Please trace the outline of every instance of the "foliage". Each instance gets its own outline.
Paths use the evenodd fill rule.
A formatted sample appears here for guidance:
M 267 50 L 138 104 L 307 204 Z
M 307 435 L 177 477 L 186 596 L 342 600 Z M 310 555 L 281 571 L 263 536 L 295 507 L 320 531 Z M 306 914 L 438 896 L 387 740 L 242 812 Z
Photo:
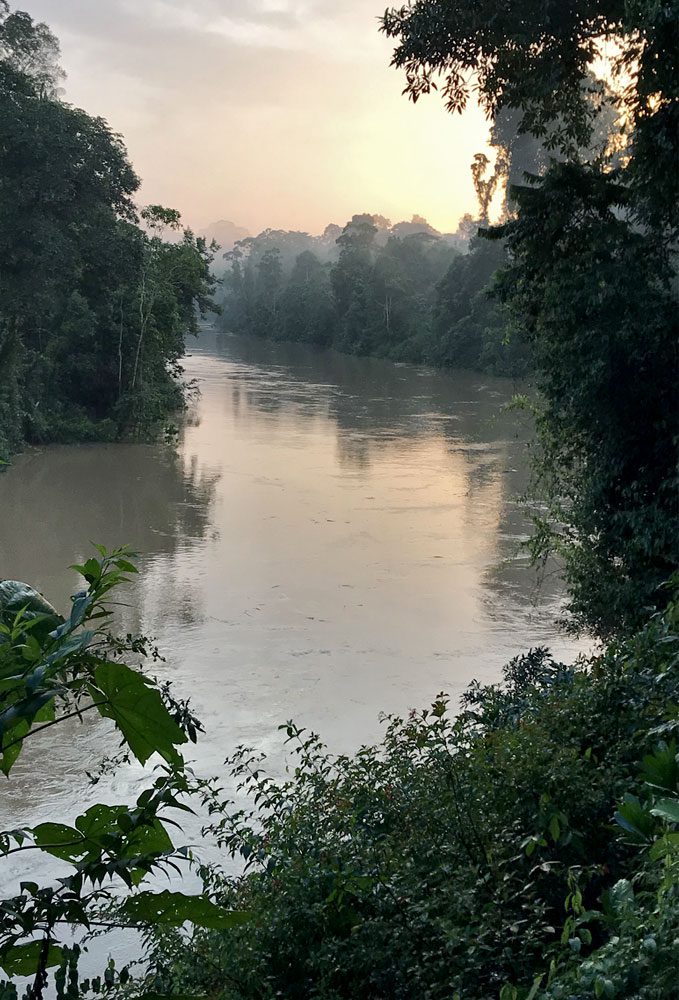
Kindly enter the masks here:
M 0 854 L 15 876 L 17 860 L 22 862 L 19 893 L 0 902 L 0 966 L 11 981 L 0 986 L 2 1000 L 17 996 L 12 980 L 18 975 L 32 978 L 25 995 L 30 1000 L 40 1000 L 46 993 L 49 967 L 57 967 L 55 984 L 69 977 L 69 999 L 86 994 L 92 983 L 78 985 L 77 962 L 79 950 L 67 947 L 72 929 L 166 924 L 171 927 L 188 920 L 206 927 L 229 927 L 243 920 L 204 897 L 138 889 L 148 877 L 188 862 L 188 849 L 174 845 L 168 829 L 173 810 L 191 811 L 186 800 L 192 789 L 192 779 L 179 749 L 190 740 L 195 741 L 200 727 L 187 705 L 174 698 L 169 687 L 141 672 L 144 661 L 158 659 L 159 654 L 143 636 L 119 637 L 111 633 L 111 593 L 136 571 L 127 549 L 109 552 L 100 547 L 98 555 L 77 568 L 88 587 L 74 596 L 69 616 L 64 618 L 28 585 L 14 581 L 0 582 L 0 769 L 8 778 L 27 744 L 40 743 L 43 732 L 93 712 L 113 722 L 121 743 L 113 759 L 115 767 L 134 757 L 141 766 L 153 758 L 159 761 L 153 779 L 132 805 L 93 804 L 70 824 L 51 822 L 0 831 Z M 36 850 L 69 865 L 71 870 L 46 885 L 34 880 L 31 861 Z M 130 972 L 112 967 L 107 972 L 107 985 L 126 985 Z
M 652 984 L 669 981 L 677 918 L 676 868 L 649 871 L 611 818 L 626 794 L 642 794 L 648 780 L 671 782 L 673 790 L 656 788 L 646 811 L 676 865 L 677 811 L 665 801 L 677 791 L 676 737 L 679 696 L 679 643 L 674 606 L 664 619 L 657 617 L 637 635 L 569 668 L 538 648 L 507 666 L 503 685 L 470 687 L 458 718 L 452 718 L 444 695 L 427 711 L 389 720 L 383 743 L 349 756 L 331 756 L 316 737 L 290 723 L 283 728 L 296 756 L 293 773 L 283 783 L 268 777 L 262 756 L 242 747 L 230 761 L 231 773 L 251 802 L 247 809 L 213 798 L 213 831 L 229 854 L 245 863 L 241 877 L 206 871 L 206 884 L 226 906 L 251 912 L 251 921 L 228 936 L 198 930 L 187 943 L 178 933 L 158 935 L 155 960 L 168 986 L 201 988 L 221 998 L 440 998 L 524 1000 L 549 984 L 549 997 L 628 996 L 620 984 L 647 975 L 646 999 L 664 997 Z M 614 908 L 625 884 L 634 885 L 637 913 L 628 919 Z M 612 993 L 600 993 L 597 985 L 611 956 L 619 959 Z M 583 992 L 559 992 L 560 986 L 578 980 Z M 640 941 L 642 918 L 649 917 L 648 930 Z M 639 949 L 649 960 L 640 966 L 634 956 Z M 651 848 L 656 868 L 665 861 Z
M 542 454 L 537 471 L 540 495 L 549 501 L 549 523 L 542 522 L 533 547 L 539 559 L 553 549 L 563 555 L 574 622 L 607 637 L 622 625 L 632 625 L 663 597 L 659 587 L 679 564 L 679 535 L 677 531 L 677 329 L 673 266 L 662 243 L 630 224 L 621 213 L 629 202 L 629 190 L 594 170 L 563 164 L 551 169 L 543 183 L 517 191 L 519 215 L 501 230 L 512 258 L 498 286 L 531 344 L 542 400 L 539 421 Z
M 181 232 L 178 214 L 152 205 L 138 219 L 133 199 L 139 185 L 122 141 L 103 120 L 62 103 L 56 95 L 59 78 L 58 44 L 48 28 L 21 12 L 9 14 L 4 4 L 0 11 L 0 208 L 3 221 L 0 239 L 0 410 L 3 426 L 0 448 L 5 454 L 25 440 L 38 442 L 112 436 L 146 429 L 182 402 L 180 359 L 184 351 L 184 336 L 197 331 L 196 314 L 210 308 L 212 248 L 188 231 Z M 163 236 L 174 230 L 171 242 Z
M 664 592 L 657 587 L 678 566 L 676 457 L 678 440 L 676 239 L 679 228 L 676 163 L 679 155 L 679 70 L 676 58 L 677 3 L 576 0 L 565 6 L 522 0 L 518 3 L 419 1 L 385 13 L 381 27 L 396 43 L 393 63 L 406 71 L 406 90 L 414 101 L 440 84 L 450 110 L 463 111 L 475 79 L 480 102 L 494 119 L 494 139 L 530 172 L 517 177 L 516 162 L 509 162 L 511 216 L 491 236 L 502 240 L 509 257 L 498 289 L 513 324 L 528 342 L 544 404 L 539 422 L 542 450 L 536 465 L 535 493 L 547 505 L 530 546 L 537 561 L 556 554 L 564 564 L 574 628 L 588 628 L 602 638 L 639 626 L 651 607 L 662 607 Z M 596 59 L 606 61 L 612 80 L 608 89 L 591 75 Z M 625 133 L 615 142 L 601 141 L 615 117 Z M 518 131 L 522 143 L 510 139 Z
M 614 818 L 630 842 L 641 847 L 641 856 L 633 880 L 623 879 L 602 895 L 602 909 L 587 914 L 577 898 L 572 923 L 565 928 L 567 938 L 573 929 L 577 936 L 567 940 L 573 954 L 558 971 L 540 998 L 547 1000 L 578 1000 L 582 997 L 619 997 L 628 1000 L 667 1000 L 679 994 L 677 978 L 677 942 L 679 934 L 679 756 L 675 739 L 662 744 L 657 751 L 644 757 L 642 771 L 644 802 L 630 793 L 626 794 Z M 591 939 L 587 926 L 604 924 L 609 939 L 599 948 L 583 957 L 581 944 Z
M 241 241 L 225 255 L 228 267 L 225 275 L 224 324 L 227 329 L 257 336 L 330 346 L 349 354 L 384 356 L 396 361 L 474 368 L 499 374 L 524 375 L 530 366 L 526 346 L 518 333 L 510 345 L 507 340 L 507 321 L 501 306 L 490 297 L 494 272 L 504 258 L 500 249 L 468 238 L 478 225 L 465 220 L 457 234 L 441 235 L 420 217 L 393 225 L 379 216 L 355 215 L 343 229 L 329 227 L 321 238 L 314 239 L 303 234 L 268 231 Z

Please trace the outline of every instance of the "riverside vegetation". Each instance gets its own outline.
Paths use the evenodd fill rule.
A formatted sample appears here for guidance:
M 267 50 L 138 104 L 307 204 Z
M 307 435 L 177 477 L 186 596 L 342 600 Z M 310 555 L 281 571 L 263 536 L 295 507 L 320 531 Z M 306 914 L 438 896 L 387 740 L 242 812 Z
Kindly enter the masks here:
M 477 369 L 498 375 L 525 376 L 531 368 L 526 342 L 519 332 L 509 339 L 506 311 L 493 292 L 495 274 L 506 259 L 504 248 L 475 235 L 485 220 L 464 219 L 457 234 L 442 235 L 420 217 L 394 225 L 379 215 L 357 214 L 343 228 L 330 224 L 319 238 L 302 233 L 269 230 L 238 242 L 225 256 L 226 264 L 222 293 L 223 323 L 225 330 L 276 340 L 289 340 L 333 348 L 349 354 L 380 356 L 394 361 Z M 500 177 L 497 169 L 489 180 L 479 182 L 494 188 Z
M 186 335 L 197 331 L 196 313 L 210 309 L 214 280 L 209 270 L 213 252 L 205 241 L 182 229 L 179 213 L 156 205 L 138 211 L 132 199 L 140 186 L 121 139 L 105 122 L 68 105 L 59 98 L 59 45 L 49 28 L 0 0 L 0 314 L 0 458 L 28 442 L 110 439 L 145 432 L 182 403 L 181 359 Z
M 39 745 L 40 730 L 92 710 L 115 722 L 127 752 L 143 763 L 158 753 L 162 768 L 134 806 L 97 806 L 68 826 L 4 831 L 0 849 L 15 860 L 42 850 L 70 866 L 71 875 L 52 885 L 22 879 L 20 891 L 0 904 L 0 965 L 9 977 L 31 973 L 26 998 L 46 996 L 47 968 L 54 965 L 57 995 L 74 998 L 103 993 L 111 997 L 312 998 L 458 998 L 462 1000 L 668 1000 L 679 995 L 679 652 L 677 587 L 676 170 L 679 103 L 675 6 L 648 0 L 624 4 L 578 0 L 566 9 L 523 0 L 518 5 L 420 0 L 382 18 L 414 100 L 438 84 L 452 111 L 464 108 L 473 71 L 482 103 L 493 116 L 512 108 L 519 130 L 558 155 L 511 190 L 512 210 L 491 236 L 503 240 L 507 256 L 496 286 L 510 327 L 521 327 L 538 385 L 535 489 L 543 504 L 531 543 L 536 560 L 556 552 L 568 583 L 570 623 L 603 641 L 599 653 L 565 666 L 539 648 L 514 659 L 500 685 L 470 687 L 457 713 L 442 694 L 428 710 L 388 720 L 383 741 L 352 756 L 332 757 L 315 736 L 289 722 L 281 730 L 298 756 L 286 782 L 272 781 L 259 754 L 242 747 L 226 763 L 252 804 L 244 810 L 225 800 L 218 781 L 196 782 L 183 764 L 179 748 L 200 729 L 187 706 L 137 668 L 153 651 L 147 640 L 108 634 L 108 596 L 134 568 L 126 552 L 100 553 L 80 568 L 88 585 L 64 620 L 25 585 L 2 584 L 0 640 L 0 733 L 6 774 L 27 740 Z M 164 810 L 192 803 L 209 811 L 209 832 L 243 870 L 202 867 L 204 895 L 154 893 L 138 885 L 159 866 L 184 862 L 187 853 L 171 841 Z M 101 979 L 82 981 L 76 949 L 64 945 L 65 927 L 91 928 L 97 923 L 141 927 L 147 954 L 140 970 L 108 968 Z M 613 41 L 618 83 L 609 98 L 627 122 L 624 153 L 587 155 L 598 108 L 585 91 L 599 43 Z M 2 986 L 7 1000 L 17 995 L 15 982 Z

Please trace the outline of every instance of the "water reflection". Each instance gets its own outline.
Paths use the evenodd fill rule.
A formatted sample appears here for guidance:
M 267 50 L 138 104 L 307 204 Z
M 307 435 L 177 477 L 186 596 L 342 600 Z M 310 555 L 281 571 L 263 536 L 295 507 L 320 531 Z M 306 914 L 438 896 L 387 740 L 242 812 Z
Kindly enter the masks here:
M 139 552 L 174 554 L 181 543 L 204 538 L 210 526 L 210 507 L 214 499 L 218 474 L 203 467 L 195 455 L 188 458 L 170 446 L 135 444 L 98 445 L 60 446 L 31 450 L 16 459 L 11 469 L 0 478 L 0 577 L 28 580 L 60 604 L 69 596 L 71 577 L 65 586 L 65 567 L 90 555 L 93 541 L 112 547 L 126 542 Z
M 27 579 L 63 606 L 75 580 L 65 567 L 87 555 L 88 540 L 114 545 L 126 541 L 144 553 L 141 573 L 120 613 L 126 626 L 156 635 L 169 660 L 162 668 L 192 700 L 209 733 L 197 750 L 199 771 L 214 772 L 234 745 L 248 743 L 280 755 L 277 725 L 291 716 L 321 731 L 333 747 L 347 751 L 379 735 L 378 713 L 423 704 L 443 688 L 455 695 L 475 676 L 492 681 L 510 656 L 536 642 L 568 647 L 553 627 L 561 593 L 554 579 L 535 602 L 535 579 L 514 556 L 527 525 L 515 499 L 526 486 L 526 434 L 504 407 L 515 388 L 508 381 L 410 368 L 287 345 L 204 334 L 191 348 L 186 374 L 199 381 L 201 394 L 185 418 L 177 446 L 120 445 L 41 449 L 21 456 L 0 482 L 0 575 Z M 53 815 L 71 812 L 69 773 L 91 763 L 103 742 L 103 730 L 91 723 L 79 744 L 59 750 L 61 766 L 40 784 L 33 784 L 29 769 L 14 786 L 12 809 L 20 812 L 28 790 Z M 50 751 L 49 732 L 41 749 Z
M 487 619 L 515 635 L 517 608 L 522 622 L 533 622 L 537 639 L 554 641 L 554 622 L 563 592 L 558 567 L 552 562 L 539 577 L 532 572 L 520 543 L 528 536 L 529 522 L 521 500 L 528 480 L 527 451 L 531 431 L 526 419 L 508 406 L 516 386 L 506 379 L 494 379 L 467 372 L 454 373 L 392 365 L 379 360 L 350 357 L 325 351 L 314 352 L 300 345 L 279 345 L 221 335 L 204 339 L 195 354 L 214 353 L 242 365 L 234 374 L 233 401 L 242 420 L 252 419 L 252 414 L 284 414 L 304 432 L 314 418 L 335 423 L 337 461 L 343 478 L 351 474 L 367 478 L 375 459 L 383 463 L 392 449 L 392 462 L 414 465 L 421 483 L 399 487 L 405 492 L 425 491 L 427 470 L 421 443 L 440 440 L 449 454 L 446 486 L 453 493 L 457 482 L 464 481 L 465 503 L 460 522 L 467 536 L 492 529 L 494 558 L 483 570 L 483 590 L 479 598 Z M 435 460 L 429 473 L 441 477 L 440 461 Z M 270 375 L 264 382 L 256 376 L 261 367 L 266 367 Z

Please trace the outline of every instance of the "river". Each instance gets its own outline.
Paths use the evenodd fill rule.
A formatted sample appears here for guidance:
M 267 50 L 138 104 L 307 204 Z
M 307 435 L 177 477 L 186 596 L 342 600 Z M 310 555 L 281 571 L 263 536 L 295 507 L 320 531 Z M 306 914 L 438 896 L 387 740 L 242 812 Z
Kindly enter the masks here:
M 63 609 L 78 580 L 68 566 L 89 556 L 91 542 L 131 545 L 141 553 L 140 574 L 127 592 L 122 624 L 154 635 L 167 660 L 159 669 L 192 704 L 207 729 L 194 754 L 200 773 L 218 773 L 225 756 L 240 743 L 255 746 L 282 761 L 280 724 L 291 718 L 320 732 L 333 750 L 350 751 L 381 734 L 380 712 L 404 713 L 447 690 L 455 700 L 472 678 L 494 682 L 508 658 L 538 643 L 570 656 L 575 646 L 555 629 L 562 591 L 552 577 L 540 590 L 516 547 L 528 528 L 516 499 L 526 484 L 528 447 L 526 431 L 504 407 L 514 392 L 511 382 L 467 373 L 443 373 L 288 345 L 275 345 L 205 332 L 191 348 L 185 369 L 200 389 L 173 442 L 54 447 L 27 450 L 0 479 L 0 577 L 28 580 Z M 73 777 L 96 762 L 105 745 L 107 722 L 91 719 L 68 740 L 51 730 L 36 740 L 3 792 L 2 824 L 16 826 L 39 818 L 70 819 L 83 804 L 82 784 Z M 143 776 L 134 769 L 117 774 L 105 795 L 118 799 L 133 793 Z

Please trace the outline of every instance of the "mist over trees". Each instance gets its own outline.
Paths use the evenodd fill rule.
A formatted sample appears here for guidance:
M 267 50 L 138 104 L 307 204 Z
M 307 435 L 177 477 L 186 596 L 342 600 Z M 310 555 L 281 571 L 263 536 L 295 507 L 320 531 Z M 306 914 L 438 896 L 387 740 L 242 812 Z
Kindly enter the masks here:
M 140 184 L 121 140 L 101 118 L 95 118 L 63 102 L 58 93 L 64 75 L 59 65 L 59 43 L 48 27 L 22 12 L 11 13 L 5 0 L 0 5 L 0 261 L 0 455 L 18 447 L 22 442 L 116 437 L 146 428 L 182 403 L 181 362 L 185 335 L 197 332 L 197 313 L 208 309 L 215 282 L 209 271 L 213 251 L 206 241 L 181 228 L 179 213 L 155 205 L 139 211 L 134 200 Z
M 226 330 L 279 340 L 290 340 L 334 348 L 350 354 L 383 356 L 395 361 L 474 368 L 498 374 L 525 375 L 530 359 L 518 331 L 510 342 L 502 307 L 491 296 L 495 273 L 505 259 L 502 248 L 479 239 L 476 233 L 486 218 L 500 175 L 497 167 L 487 180 L 489 161 L 484 155 L 474 162 L 482 215 L 477 219 L 465 215 L 455 233 L 442 234 L 420 216 L 394 224 L 379 214 L 357 214 L 343 227 L 328 225 L 321 236 L 313 237 L 305 233 L 266 230 L 258 236 L 238 241 L 225 255 L 226 271 L 223 277 L 223 323 Z

